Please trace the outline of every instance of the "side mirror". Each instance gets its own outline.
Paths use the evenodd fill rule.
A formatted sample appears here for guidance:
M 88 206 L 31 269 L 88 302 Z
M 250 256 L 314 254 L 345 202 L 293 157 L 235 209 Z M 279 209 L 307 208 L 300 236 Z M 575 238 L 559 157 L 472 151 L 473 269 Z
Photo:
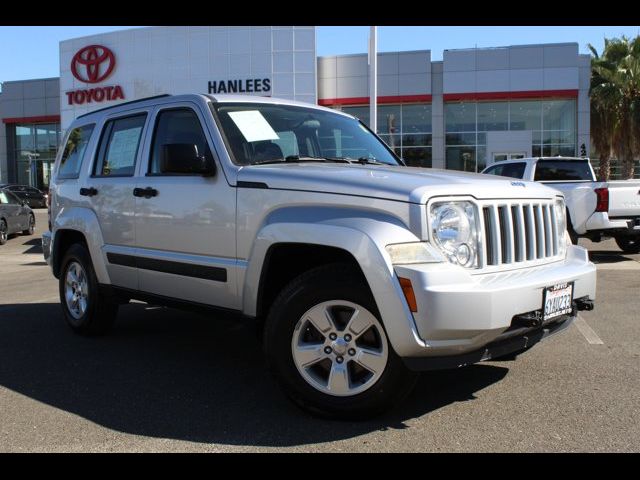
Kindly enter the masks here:
M 174 144 L 165 144 L 161 146 L 160 159 L 160 170 L 162 174 L 184 174 L 210 176 L 215 175 L 216 171 L 215 163 L 209 151 L 199 153 L 197 145 L 193 144 L 176 143 Z

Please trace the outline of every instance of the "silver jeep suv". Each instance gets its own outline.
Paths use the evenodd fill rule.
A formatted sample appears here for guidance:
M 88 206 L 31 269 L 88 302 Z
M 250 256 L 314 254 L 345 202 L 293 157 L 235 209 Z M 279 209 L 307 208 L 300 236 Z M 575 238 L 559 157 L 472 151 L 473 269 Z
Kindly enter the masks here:
M 524 351 L 547 336 L 567 327 L 580 309 L 592 309 L 597 275 L 585 249 L 571 244 L 567 235 L 564 199 L 558 192 L 539 184 L 466 173 L 407 167 L 365 124 L 339 111 L 283 100 L 244 96 L 168 95 L 122 104 L 81 116 L 68 128 L 64 148 L 59 151 L 50 190 L 50 231 L 43 236 L 44 254 L 58 280 L 62 308 L 69 327 L 81 334 L 102 334 L 110 328 L 120 305 L 134 298 L 174 306 L 197 305 L 255 318 L 262 331 L 266 358 L 276 379 L 294 402 L 314 414 L 342 418 L 367 417 L 384 411 L 408 393 L 421 369 L 451 368 Z

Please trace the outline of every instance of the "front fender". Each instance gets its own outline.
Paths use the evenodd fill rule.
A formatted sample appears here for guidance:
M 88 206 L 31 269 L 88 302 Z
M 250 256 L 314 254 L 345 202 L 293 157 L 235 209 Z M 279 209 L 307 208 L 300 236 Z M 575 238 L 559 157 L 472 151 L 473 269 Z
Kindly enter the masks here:
M 385 246 L 392 243 L 420 241 L 399 219 L 385 214 L 374 212 L 351 211 L 347 209 L 301 209 L 291 208 L 276 212 L 267 219 L 257 235 L 248 261 L 243 290 L 243 310 L 246 315 L 255 316 L 257 309 L 257 300 L 261 274 L 267 252 L 271 246 L 281 243 L 298 243 L 339 248 L 349 252 L 359 264 L 373 294 L 390 341 L 397 353 L 402 355 L 403 346 L 422 342 L 419 338 L 414 320 L 405 300 Z
M 52 226 L 52 240 L 51 251 L 57 256 L 57 246 L 56 242 L 58 238 L 57 233 L 61 230 L 72 230 L 82 233 L 86 239 L 88 248 L 96 275 L 99 283 L 104 284 L 110 284 L 111 282 L 106 267 L 104 256 L 101 248 L 104 244 L 103 238 L 98 219 L 94 211 L 90 209 L 82 207 L 71 207 L 61 209 L 57 216 L 53 219 Z M 55 265 L 58 259 L 53 256 L 51 265 Z

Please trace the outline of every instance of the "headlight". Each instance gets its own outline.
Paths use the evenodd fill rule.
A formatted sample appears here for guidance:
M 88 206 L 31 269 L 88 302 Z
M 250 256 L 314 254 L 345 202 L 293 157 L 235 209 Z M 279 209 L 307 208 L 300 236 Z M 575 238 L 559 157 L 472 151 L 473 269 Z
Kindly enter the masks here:
M 471 202 L 465 201 L 438 203 L 432 205 L 430 211 L 430 220 L 431 236 L 435 244 L 450 262 L 466 267 L 473 268 L 478 267 L 478 236 L 475 206 Z
M 391 244 L 386 246 L 386 250 L 390 257 L 393 265 L 413 264 L 442 262 L 444 260 L 441 255 L 433 246 L 426 242 L 410 242 L 412 243 Z
M 558 251 L 559 255 L 564 256 L 566 252 L 567 244 L 566 239 L 568 236 L 567 230 L 566 215 L 566 209 L 564 200 L 560 198 L 555 200 L 554 206 L 556 222 L 556 228 L 558 233 L 557 237 L 558 245 Z

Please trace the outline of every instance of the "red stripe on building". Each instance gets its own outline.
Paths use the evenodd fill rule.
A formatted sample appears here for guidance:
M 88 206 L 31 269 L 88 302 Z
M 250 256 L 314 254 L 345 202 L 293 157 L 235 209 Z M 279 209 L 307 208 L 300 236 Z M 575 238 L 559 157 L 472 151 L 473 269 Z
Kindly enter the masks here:
M 397 103 L 432 102 L 432 95 L 422 94 L 420 95 L 409 95 L 387 96 L 381 96 L 377 97 L 377 102 L 381 104 Z M 365 97 L 351 97 L 339 98 L 319 99 L 318 104 L 323 106 L 344 105 L 354 105 L 369 104 L 369 96 Z
M 60 122 L 60 115 L 50 115 L 46 116 L 19 117 L 8 117 L 2 119 L 3 123 L 7 124 L 30 123 L 55 123 Z
M 463 101 L 486 100 L 528 99 L 551 98 L 565 98 L 569 97 L 574 98 L 578 97 L 578 89 L 570 89 L 568 90 L 547 90 L 525 91 L 503 92 L 483 92 L 461 93 L 449 93 L 443 95 L 444 101 Z

